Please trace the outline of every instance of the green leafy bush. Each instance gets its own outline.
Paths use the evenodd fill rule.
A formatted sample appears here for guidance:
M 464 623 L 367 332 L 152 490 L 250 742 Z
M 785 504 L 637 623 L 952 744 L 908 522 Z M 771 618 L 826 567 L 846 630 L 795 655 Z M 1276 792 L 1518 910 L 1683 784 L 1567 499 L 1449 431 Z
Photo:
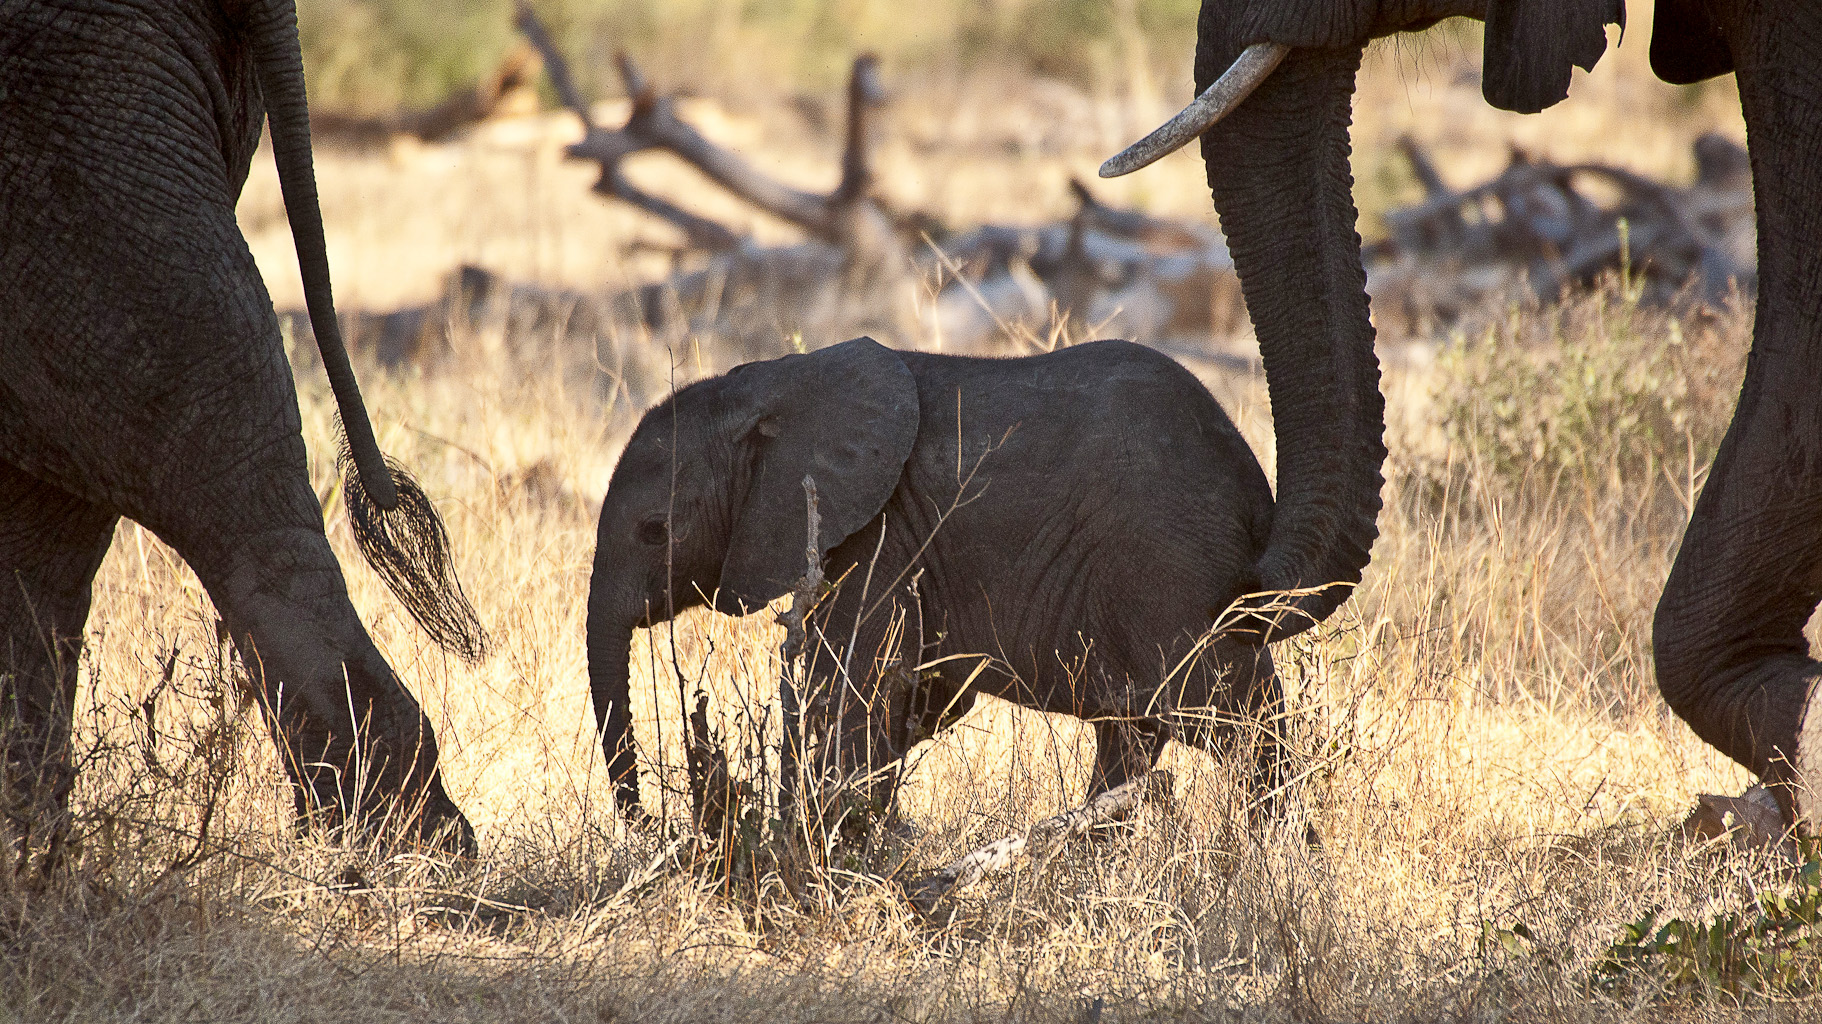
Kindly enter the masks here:
M 1815 993 L 1822 978 L 1822 949 L 1816 928 L 1822 916 L 1822 864 L 1812 844 L 1809 859 L 1800 867 L 1790 891 L 1761 893 L 1751 911 L 1723 913 L 1704 921 L 1675 918 L 1660 922 L 1657 908 L 1624 927 L 1621 935 L 1592 967 L 1591 979 L 1595 988 L 1611 993 L 1629 991 L 1649 980 L 1672 994 L 1790 996 Z
M 1569 482 L 1596 488 L 1636 489 L 1655 482 L 1666 468 L 1679 481 L 1709 465 L 1731 418 L 1750 332 L 1749 316 L 1700 306 L 1661 311 L 1640 305 L 1636 294 L 1618 281 L 1550 308 L 1509 307 L 1506 317 L 1472 336 L 1458 335 L 1438 356 L 1436 406 L 1450 449 L 1467 455 L 1478 485 L 1509 495 L 1552 489 Z

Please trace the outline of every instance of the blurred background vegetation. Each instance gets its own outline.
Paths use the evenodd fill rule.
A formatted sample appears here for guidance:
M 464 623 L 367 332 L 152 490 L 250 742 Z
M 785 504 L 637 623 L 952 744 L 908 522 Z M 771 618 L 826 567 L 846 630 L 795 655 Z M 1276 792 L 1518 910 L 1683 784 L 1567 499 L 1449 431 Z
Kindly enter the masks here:
M 616 49 L 627 49 L 664 80 L 698 91 L 722 95 L 784 89 L 821 90 L 842 82 L 855 52 L 871 50 L 896 69 L 915 67 L 938 75 L 989 68 L 1060 78 L 1082 86 L 1126 79 L 1134 70 L 1188 78 L 1198 0 L 921 0 L 918 17 L 908 19 L 899 0 L 542 0 L 534 7 L 567 52 L 578 55 L 576 71 L 589 95 L 612 96 L 619 90 L 609 62 Z M 453 5 L 434 0 L 299 0 L 300 32 L 314 101 L 338 108 L 375 110 L 432 102 L 486 72 L 515 41 L 511 0 L 483 0 Z

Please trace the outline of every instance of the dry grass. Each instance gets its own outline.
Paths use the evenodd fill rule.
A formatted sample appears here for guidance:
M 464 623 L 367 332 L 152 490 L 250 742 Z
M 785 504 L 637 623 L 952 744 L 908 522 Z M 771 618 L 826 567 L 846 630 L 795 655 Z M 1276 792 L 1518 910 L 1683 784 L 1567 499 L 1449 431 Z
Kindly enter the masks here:
M 326 519 L 363 618 L 439 728 L 451 792 L 479 828 L 482 858 L 462 865 L 290 835 L 283 777 L 253 711 L 238 704 L 205 596 L 183 564 L 136 525 L 123 525 L 98 581 L 81 693 L 80 849 L 69 873 L 47 885 L 0 881 L 0 1020 L 1068 1020 L 1099 1019 L 1547 1020 L 1783 1018 L 1813 1007 L 1589 989 L 1588 970 L 1626 923 L 1654 906 L 1705 918 L 1781 883 L 1781 868 L 1741 852 L 1685 846 L 1675 825 L 1697 791 L 1738 792 L 1748 778 L 1667 714 L 1649 673 L 1649 617 L 1749 336 L 1749 316 L 1729 310 L 1676 318 L 1632 309 L 1618 285 L 1556 313 L 1522 308 L 1492 318 L 1497 344 L 1388 349 L 1393 428 L 1382 535 L 1361 593 L 1325 629 L 1282 646 L 1300 774 L 1283 823 L 1249 827 L 1229 767 L 1173 747 L 1178 800 L 1125 833 L 1072 850 L 1040 875 L 1016 874 L 969 893 L 938 921 L 917 918 L 888 879 L 837 862 L 733 892 L 657 860 L 665 841 L 625 831 L 611 812 L 587 702 L 583 616 L 596 506 L 637 408 L 601 399 L 568 347 L 467 330 L 439 368 L 365 379 L 384 447 L 419 473 L 448 519 L 464 582 L 498 643 L 492 660 L 471 669 L 431 649 L 357 557 L 335 504 Z M 589 171 L 558 164 L 549 124 L 527 120 L 452 147 L 320 161 L 341 299 L 374 308 L 424 297 L 463 258 L 518 276 L 593 287 L 651 272 L 620 247 L 648 227 L 585 196 Z M 1379 55 L 1363 87 L 1357 138 L 1366 207 L 1403 189 L 1385 148 L 1400 129 L 1420 132 L 1461 175 L 1499 157 L 1493 140 L 1536 141 L 1560 160 L 1593 153 L 1652 172 L 1676 171 L 1699 130 L 1737 124 L 1717 86 L 1695 99 L 1640 80 L 1642 31 L 1560 110 L 1527 121 L 1484 113 L 1454 43 Z M 910 861 L 928 868 L 1081 799 L 1091 736 L 1077 723 L 989 702 L 919 758 L 904 795 Z M 1111 100 L 1083 104 L 1112 125 L 1064 153 L 991 141 L 1015 117 L 961 87 L 910 98 L 886 165 L 889 188 L 960 221 L 1058 214 L 1068 173 L 1086 173 L 1132 126 Z M 733 735 L 774 684 L 778 626 L 693 613 L 676 626 L 677 661 L 714 695 L 712 716 Z M 1527 398 L 1576 352 L 1615 397 L 1566 438 L 1561 426 L 1475 411 L 1478 389 Z M 634 654 L 641 747 L 675 787 L 681 735 L 669 631 L 655 631 Z M 708 128 L 806 185 L 833 175 L 832 142 L 791 127 L 732 115 Z M 297 299 L 269 169 L 258 169 L 242 213 L 281 306 Z M 1198 216 L 1206 203 L 1197 163 L 1183 156 L 1108 193 Z M 1208 380 L 1271 468 L 1271 438 L 1262 380 L 1209 373 Z M 1660 416 L 1675 381 L 1627 382 L 1630 368 L 1664 355 L 1674 334 L 1711 370 Z M 299 390 L 320 492 L 333 485 L 327 388 L 307 375 Z M 679 381 L 722 368 L 713 338 L 676 354 Z M 1647 415 L 1669 458 L 1608 443 Z M 948 108 L 931 150 L 918 143 L 918 119 Z M 986 140 L 944 155 L 939 139 L 971 132 Z

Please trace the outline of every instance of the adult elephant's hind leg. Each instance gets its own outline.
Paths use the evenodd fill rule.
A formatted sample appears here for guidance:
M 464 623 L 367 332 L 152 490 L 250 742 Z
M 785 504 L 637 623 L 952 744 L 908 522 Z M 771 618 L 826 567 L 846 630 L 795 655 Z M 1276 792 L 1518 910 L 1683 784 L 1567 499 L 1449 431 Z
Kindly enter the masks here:
M 472 848 L 472 832 L 444 790 L 439 771 L 436 740 L 429 721 L 369 638 L 348 598 L 342 573 L 324 534 L 314 498 L 302 474 L 302 442 L 293 442 L 298 458 L 295 472 L 270 471 L 250 478 L 248 484 L 273 491 L 253 526 L 232 523 L 217 514 L 228 508 L 197 510 L 167 538 L 198 574 L 221 615 L 260 694 L 262 707 L 294 787 L 301 824 L 313 821 L 332 827 L 351 820 L 386 836 L 404 832 L 427 840 L 439 837 L 464 850 Z
M 14 839 L 28 849 L 34 827 L 49 826 L 53 847 L 61 811 L 74 778 L 70 758 L 71 719 L 83 631 L 90 605 L 92 581 L 110 543 L 118 516 L 0 462 L 0 810 Z

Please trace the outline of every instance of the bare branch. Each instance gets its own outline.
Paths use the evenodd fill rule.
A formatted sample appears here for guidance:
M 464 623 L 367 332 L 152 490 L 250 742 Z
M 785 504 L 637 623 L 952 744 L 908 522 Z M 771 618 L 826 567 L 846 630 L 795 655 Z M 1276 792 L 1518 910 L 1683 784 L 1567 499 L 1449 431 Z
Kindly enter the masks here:
M 1452 191 L 1443 180 L 1439 172 L 1423 146 L 1409 133 L 1400 136 L 1396 145 L 1410 165 L 1413 175 L 1423 187 L 1426 197 L 1447 194 Z
M 689 733 L 686 748 L 686 757 L 695 826 L 698 834 L 715 842 L 722 842 L 727 838 L 733 809 L 736 805 L 732 779 L 725 751 L 707 723 L 707 694 L 698 689 L 694 709 L 688 716 Z
M 652 95 L 632 58 L 622 55 L 620 62 L 622 76 L 635 100 L 632 113 L 623 132 L 647 148 L 662 148 L 695 167 L 712 180 L 745 201 L 820 238 L 834 240 L 828 198 L 789 187 L 761 173 L 732 152 L 710 142 L 676 115 L 674 97 Z
M 805 618 L 820 595 L 824 579 L 821 560 L 819 498 L 814 478 L 806 473 L 802 482 L 806 499 L 806 572 L 794 589 L 790 608 L 777 618 L 786 628 L 786 637 L 780 648 L 781 672 L 779 687 L 783 732 L 780 766 L 779 802 L 781 813 L 793 804 L 802 749 L 801 696 L 796 685 L 796 662 L 802 654 L 806 635 Z
M 521 2 L 517 9 L 516 25 L 543 57 L 546 74 L 564 106 L 576 114 L 584 128 L 584 139 L 565 150 L 570 158 L 592 160 L 600 166 L 602 174 L 592 189 L 599 194 L 624 201 L 681 229 L 691 246 L 713 252 L 727 252 L 740 248 L 741 238 L 725 226 L 687 211 L 663 199 L 637 188 L 624 175 L 620 167 L 626 156 L 662 145 L 659 141 L 637 135 L 627 129 L 605 130 L 596 126 L 560 51 L 528 4 Z M 630 61 L 622 57 L 620 67 L 634 104 L 634 121 L 638 118 L 642 102 L 649 109 L 653 100 Z
M 595 161 L 603 170 L 595 192 L 628 202 L 681 228 L 695 246 L 718 252 L 733 250 L 740 244 L 733 232 L 635 187 L 620 172 L 621 163 L 632 154 L 651 149 L 665 150 L 692 166 L 742 200 L 825 241 L 845 246 L 860 229 L 848 212 L 867 199 L 874 182 L 867 156 L 872 110 L 883 103 L 884 92 L 879 83 L 876 58 L 869 54 L 856 59 L 850 79 L 848 132 L 840 184 L 831 194 L 821 195 L 790 187 L 758 171 L 736 154 L 711 142 L 676 114 L 674 97 L 657 93 L 635 61 L 625 53 L 616 54 L 616 64 L 632 104 L 627 123 L 617 131 L 596 127 L 560 52 L 527 3 L 517 7 L 517 26 L 543 56 L 549 79 L 564 105 L 582 120 L 586 137 L 566 151 L 570 157 Z
M 1108 236 L 1136 241 L 1151 247 L 1173 249 L 1200 248 L 1209 244 L 1210 239 L 1195 232 L 1189 225 L 1176 221 L 1154 217 L 1135 209 L 1120 209 L 1101 202 L 1079 178 L 1071 178 L 1070 190 L 1079 203 L 1078 216 L 1085 226 Z
M 567 64 L 551 38 L 529 5 L 522 0 L 517 4 L 515 20 L 516 26 L 542 55 L 547 77 L 563 105 L 580 117 L 586 129 L 592 127 L 589 111 L 574 83 Z
M 844 146 L 841 181 L 829 200 L 835 203 L 848 203 L 864 198 L 875 183 L 869 162 L 872 123 L 871 113 L 885 102 L 886 94 L 878 78 L 877 57 L 870 53 L 860 55 L 854 62 L 849 80 L 847 132 Z
M 616 168 L 611 171 L 604 167 L 603 175 L 593 188 L 597 193 L 624 201 L 668 222 L 682 230 L 692 247 L 715 253 L 735 251 L 741 244 L 741 238 L 723 225 L 691 213 L 659 197 L 647 193 L 633 185 Z

